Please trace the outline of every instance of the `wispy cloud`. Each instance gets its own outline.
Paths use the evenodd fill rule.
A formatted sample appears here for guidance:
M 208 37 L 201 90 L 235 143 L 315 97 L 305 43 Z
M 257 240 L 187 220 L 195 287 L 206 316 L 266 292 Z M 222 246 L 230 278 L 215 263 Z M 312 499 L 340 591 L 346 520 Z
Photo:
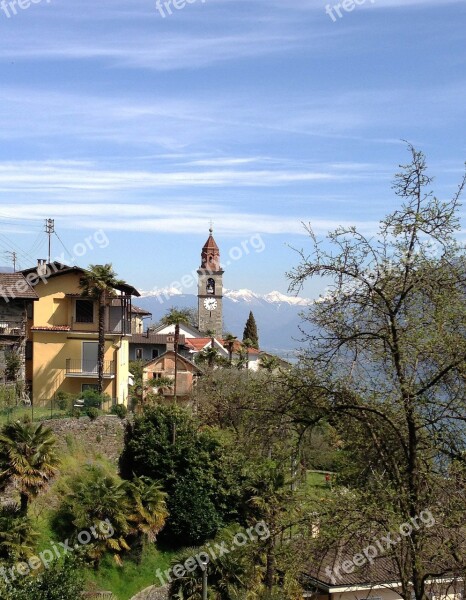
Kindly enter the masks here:
M 215 231 L 220 235 L 244 235 L 258 233 L 275 235 L 279 234 L 308 235 L 300 219 L 296 217 L 253 212 L 235 212 L 219 204 L 179 204 L 168 206 L 161 204 L 113 204 L 110 209 L 108 204 L 99 203 L 91 204 L 80 203 L 70 204 L 50 204 L 46 206 L 34 204 L 25 204 L 19 207 L 11 205 L 2 206 L 2 217 L 12 216 L 42 219 L 47 215 L 53 214 L 55 218 L 59 219 L 61 228 L 75 228 L 90 229 L 101 228 L 107 231 L 117 231 L 157 233 L 169 233 L 175 231 L 180 235 L 205 230 L 207 213 L 216 222 Z M 346 221 L 325 219 L 309 215 L 308 219 L 316 233 L 325 233 L 341 225 L 357 225 L 362 231 L 371 232 L 376 231 L 376 223 L 368 221 Z
M 347 173 L 341 173 L 341 165 L 337 172 L 319 170 L 307 171 L 275 169 L 271 170 L 257 169 L 178 170 L 174 172 L 107 170 L 100 169 L 80 168 L 47 162 L 43 164 L 32 162 L 23 162 L 19 163 L 0 163 L 0 192 L 21 191 L 19 190 L 36 191 L 41 194 L 58 190 L 94 190 L 101 191 L 168 188 L 235 186 L 258 186 L 267 187 L 288 184 L 317 181 L 353 180 L 368 176 L 368 174 L 354 174 L 354 167 Z

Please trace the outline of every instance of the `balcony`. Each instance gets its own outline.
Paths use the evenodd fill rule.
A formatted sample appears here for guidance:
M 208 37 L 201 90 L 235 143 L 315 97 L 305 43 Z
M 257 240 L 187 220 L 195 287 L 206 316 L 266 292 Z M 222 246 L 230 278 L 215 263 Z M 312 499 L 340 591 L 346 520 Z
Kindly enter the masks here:
M 94 361 L 89 361 L 78 359 L 66 359 L 66 377 L 73 377 L 98 378 L 98 364 Z M 104 361 L 103 374 L 104 378 L 115 378 L 115 361 Z
M 16 336 L 20 337 L 25 335 L 25 330 L 24 321 L 18 321 L 2 320 L 0 323 L 0 336 Z
M 67 294 L 71 300 L 71 314 L 68 312 L 69 325 L 72 331 L 86 333 L 98 333 L 99 327 L 99 308 L 98 303 L 79 294 Z M 109 304 L 105 307 L 104 322 L 105 334 L 116 335 L 131 335 L 131 300 L 130 296 L 119 296 L 109 300 Z M 66 313 L 63 309 L 63 317 Z
M 105 329 L 105 335 L 128 335 L 131 331 L 131 325 L 129 319 L 122 319 L 118 321 L 110 321 L 106 316 Z M 70 328 L 72 332 L 98 333 L 98 322 L 86 322 L 73 320 L 72 318 Z

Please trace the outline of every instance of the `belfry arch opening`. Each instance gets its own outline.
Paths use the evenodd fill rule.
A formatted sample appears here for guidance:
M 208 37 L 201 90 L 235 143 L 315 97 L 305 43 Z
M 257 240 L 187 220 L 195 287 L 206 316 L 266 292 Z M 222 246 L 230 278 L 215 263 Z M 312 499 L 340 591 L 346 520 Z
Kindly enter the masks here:
M 209 278 L 207 281 L 206 289 L 206 293 L 211 295 L 215 295 L 215 282 L 213 278 Z

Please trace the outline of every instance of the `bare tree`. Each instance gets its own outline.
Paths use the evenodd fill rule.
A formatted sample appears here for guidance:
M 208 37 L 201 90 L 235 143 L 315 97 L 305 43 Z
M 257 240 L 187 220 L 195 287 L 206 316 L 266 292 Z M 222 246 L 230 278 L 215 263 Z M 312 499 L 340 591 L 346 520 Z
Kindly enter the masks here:
M 312 247 L 312 253 L 300 252 L 300 264 L 289 274 L 292 289 L 296 291 L 311 277 L 325 277 L 331 281 L 328 293 L 310 308 L 302 328 L 310 345 L 303 362 L 302 375 L 295 383 L 294 407 L 297 411 L 297 420 L 309 425 L 323 418 L 332 423 L 341 437 L 342 449 L 347 458 L 347 480 L 355 493 L 344 498 L 341 506 L 348 514 L 343 524 L 352 535 L 369 536 L 417 518 L 428 508 L 436 519 L 436 527 L 413 529 L 409 536 L 403 537 L 391 552 L 402 586 L 402 596 L 408 600 L 413 590 L 416 600 L 427 600 L 427 580 L 453 571 L 464 572 L 466 561 L 464 553 L 464 497 L 466 434 L 466 304 L 465 299 L 466 255 L 454 237 L 459 229 L 458 212 L 459 200 L 466 182 L 464 177 L 451 201 L 441 202 L 431 192 L 424 154 L 409 145 L 410 161 L 395 178 L 393 189 L 403 205 L 380 222 L 379 232 L 370 237 L 353 227 L 338 229 L 320 242 L 308 226 Z M 328 516 L 335 520 L 336 510 L 334 506 Z M 449 512 L 443 508 L 448 497 Z

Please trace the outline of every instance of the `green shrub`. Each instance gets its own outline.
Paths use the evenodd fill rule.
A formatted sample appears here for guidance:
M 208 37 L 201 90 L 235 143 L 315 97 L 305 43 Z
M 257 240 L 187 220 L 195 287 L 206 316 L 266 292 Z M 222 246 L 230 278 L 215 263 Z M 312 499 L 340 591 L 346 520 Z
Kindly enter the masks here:
M 123 404 L 116 404 L 111 407 L 111 414 L 117 415 L 118 417 L 122 419 L 126 417 L 128 411 L 126 406 Z
M 93 421 L 99 416 L 99 411 L 97 408 L 90 406 L 86 411 L 87 416 Z
M 81 397 L 84 401 L 84 407 L 87 408 L 93 407 L 96 408 L 100 408 L 102 400 L 100 395 L 97 391 L 91 390 L 87 390 L 81 394 Z
M 72 417 L 77 418 L 79 419 L 81 416 L 81 410 L 78 408 L 73 408 L 70 413 Z
M 5 354 L 5 375 L 7 381 L 15 381 L 18 377 L 21 366 L 21 358 L 18 352 L 14 351 L 10 351 Z
M 55 395 L 55 406 L 60 410 L 64 411 L 68 409 L 72 403 L 75 397 L 74 395 L 63 391 L 58 391 Z
M 165 528 L 160 537 L 172 546 L 198 545 L 214 535 L 218 529 L 233 516 L 239 505 L 235 496 L 240 475 L 236 465 L 229 465 L 228 450 L 213 432 L 199 429 L 199 424 L 187 411 L 175 406 L 157 406 L 147 408 L 142 416 L 138 417 L 126 436 L 124 451 L 120 459 L 120 466 L 123 476 L 129 479 L 134 475 L 139 476 L 143 475 L 159 481 L 168 494 L 167 503 L 169 514 Z
M 87 408 L 92 407 L 97 408 L 101 408 L 103 403 L 111 402 L 111 397 L 107 394 L 100 394 L 95 390 L 87 390 L 82 393 L 80 397 L 84 400 L 84 407 Z
M 72 435 L 70 434 L 66 434 L 65 437 L 65 442 L 68 450 L 71 451 L 74 447 L 74 439 Z
M 82 593 L 84 589 L 84 582 L 79 569 L 79 565 L 75 559 L 66 557 L 61 564 L 58 560 L 52 569 L 42 571 L 37 577 L 29 576 L 6 581 L 2 577 L 0 580 L 0 597 L 4 600 L 62 600 L 64 599 L 75 600 L 82 597 Z

